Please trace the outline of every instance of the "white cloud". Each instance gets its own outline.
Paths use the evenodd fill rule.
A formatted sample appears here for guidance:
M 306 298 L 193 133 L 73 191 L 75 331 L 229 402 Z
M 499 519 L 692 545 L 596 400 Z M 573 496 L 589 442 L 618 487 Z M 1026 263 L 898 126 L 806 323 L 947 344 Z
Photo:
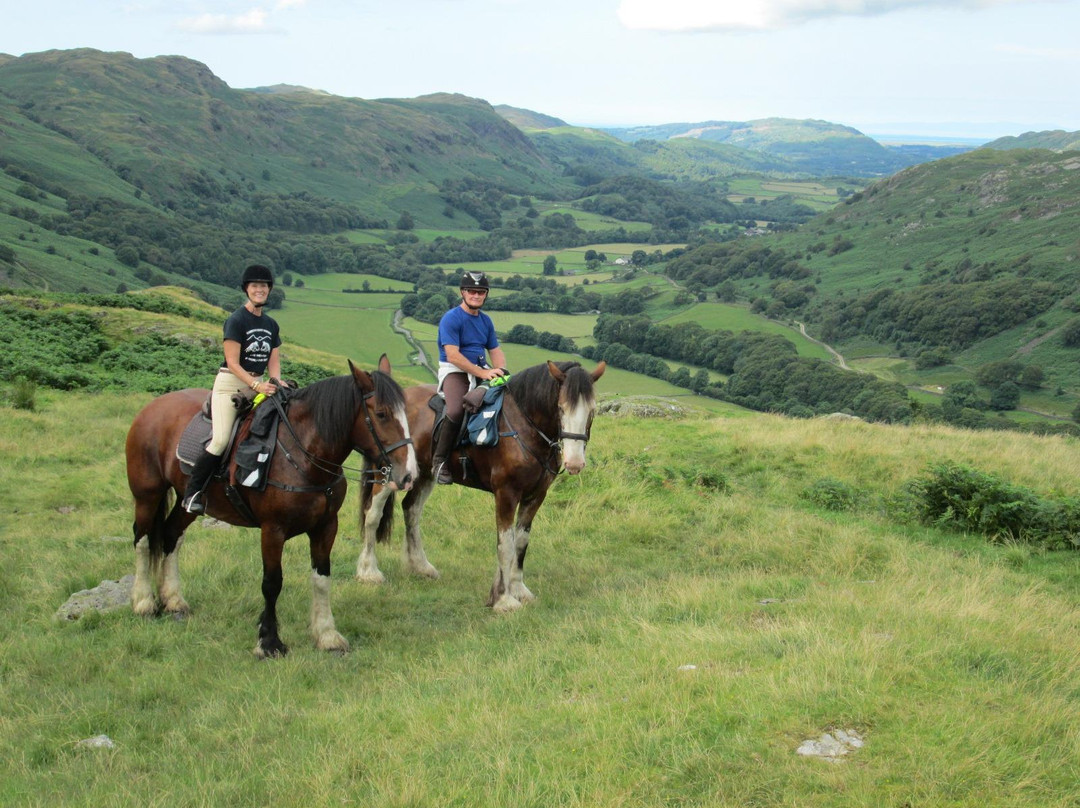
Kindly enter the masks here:
M 276 10 L 281 10 L 305 5 L 308 0 L 277 0 L 275 7 Z
M 205 34 L 258 34 L 271 33 L 272 29 L 267 24 L 268 14 L 264 9 L 254 8 L 243 14 L 235 15 L 213 14 L 205 14 L 179 21 L 177 27 L 190 33 Z
M 621 0 L 617 14 L 623 25 L 631 29 L 676 32 L 692 32 L 738 30 L 768 30 L 788 27 L 815 19 L 840 16 L 873 16 L 914 8 L 975 9 L 1014 4 L 1031 4 L 1041 0 Z

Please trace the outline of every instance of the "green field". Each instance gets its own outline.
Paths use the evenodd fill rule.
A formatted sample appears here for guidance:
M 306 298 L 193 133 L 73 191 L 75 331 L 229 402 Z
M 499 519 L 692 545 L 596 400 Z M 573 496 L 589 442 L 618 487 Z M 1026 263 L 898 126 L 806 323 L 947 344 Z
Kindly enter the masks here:
M 334 616 L 352 650 L 341 656 L 318 652 L 307 633 L 312 588 L 307 541 L 299 536 L 287 544 L 278 613 L 289 656 L 259 663 L 251 655 L 262 598 L 259 531 L 198 520 L 188 531 L 179 562 L 191 616 L 142 620 L 127 606 L 69 621 L 54 616 L 70 595 L 132 572 L 131 503 L 124 471 L 123 435 L 147 396 L 47 392 L 34 412 L 6 409 L 0 421 L 0 529 L 4 564 L 0 565 L 0 804 L 7 806 L 428 806 L 565 808 L 679 806 L 1040 808 L 1080 804 L 1076 625 L 1080 617 L 1080 554 L 920 525 L 904 507 L 909 483 L 942 459 L 956 460 L 1047 497 L 1079 497 L 1080 446 L 1074 439 L 747 414 L 674 418 L 598 415 L 582 475 L 559 475 L 533 525 L 525 578 L 539 599 L 512 615 L 496 615 L 482 605 L 495 568 L 492 496 L 457 486 L 437 488 L 427 505 L 423 527 L 428 557 L 442 573 L 438 581 L 410 577 L 398 556 L 403 526 L 380 552 L 386 585 L 363 585 L 353 579 L 359 548 L 355 489 L 346 500 L 332 566 Z M 834 761 L 798 753 L 805 743 L 841 731 L 858 733 L 864 744 Z M 849 505 L 831 510 L 813 492 L 850 491 Z M 598 380 L 598 392 L 619 385 L 615 373 Z M 83 744 L 104 735 L 111 748 Z
M 757 331 L 782 335 L 794 344 L 800 356 L 834 362 L 832 355 L 822 346 L 803 337 L 797 329 L 753 313 L 746 306 L 711 302 L 709 303 L 698 303 L 685 310 L 663 320 L 665 324 L 674 325 L 685 322 L 697 322 L 706 329 L 738 331 Z

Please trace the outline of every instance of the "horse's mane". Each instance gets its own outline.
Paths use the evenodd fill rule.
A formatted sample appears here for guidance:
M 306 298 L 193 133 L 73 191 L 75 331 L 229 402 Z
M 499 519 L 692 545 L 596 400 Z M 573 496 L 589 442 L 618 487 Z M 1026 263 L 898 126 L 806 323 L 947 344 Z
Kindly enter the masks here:
M 555 409 L 558 403 L 558 384 L 551 376 L 545 362 L 514 373 L 506 386 L 523 410 L 549 412 Z M 575 401 L 583 397 L 593 398 L 594 385 L 592 378 L 576 361 L 563 361 L 554 363 L 566 376 L 564 387 L 566 396 L 571 400 Z
M 309 408 L 317 432 L 321 434 L 333 434 L 350 429 L 360 407 L 362 394 L 352 375 L 343 375 L 317 381 L 298 390 L 292 396 L 292 400 L 305 402 Z M 375 406 L 396 410 L 405 406 L 404 393 L 399 384 L 388 375 L 376 370 L 371 375 L 374 385 Z

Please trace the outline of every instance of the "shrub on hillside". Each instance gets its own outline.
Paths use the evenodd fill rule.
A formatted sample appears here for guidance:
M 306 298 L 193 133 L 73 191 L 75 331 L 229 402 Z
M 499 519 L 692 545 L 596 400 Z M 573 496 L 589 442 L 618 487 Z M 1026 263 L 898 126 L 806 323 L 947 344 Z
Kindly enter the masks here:
M 1044 499 L 1027 489 L 1007 482 L 991 474 L 980 472 L 967 466 L 945 462 L 931 466 L 927 476 L 912 481 L 908 487 L 917 516 L 924 523 L 980 534 L 993 541 L 1010 540 L 1040 544 L 1055 549 L 1080 546 L 1080 501 L 1073 499 L 1057 501 Z
M 856 488 L 842 481 L 831 478 L 822 478 L 802 491 L 801 498 L 814 505 L 826 510 L 839 512 L 853 509 L 863 497 L 862 493 Z

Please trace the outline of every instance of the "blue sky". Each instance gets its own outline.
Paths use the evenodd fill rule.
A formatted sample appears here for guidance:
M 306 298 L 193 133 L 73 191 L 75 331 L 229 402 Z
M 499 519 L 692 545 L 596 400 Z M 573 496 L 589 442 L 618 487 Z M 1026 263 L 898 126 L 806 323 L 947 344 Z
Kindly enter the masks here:
M 990 137 L 1053 128 L 1080 130 L 1080 0 L 389 0 L 55 0 L 8 7 L 0 33 L 0 52 L 16 55 L 44 50 L 89 47 L 147 57 L 174 53 L 199 60 L 234 89 L 287 82 L 359 98 L 410 97 L 435 92 L 454 92 L 542 112 L 576 125 L 612 126 L 776 117 L 824 119 L 868 132 Z

